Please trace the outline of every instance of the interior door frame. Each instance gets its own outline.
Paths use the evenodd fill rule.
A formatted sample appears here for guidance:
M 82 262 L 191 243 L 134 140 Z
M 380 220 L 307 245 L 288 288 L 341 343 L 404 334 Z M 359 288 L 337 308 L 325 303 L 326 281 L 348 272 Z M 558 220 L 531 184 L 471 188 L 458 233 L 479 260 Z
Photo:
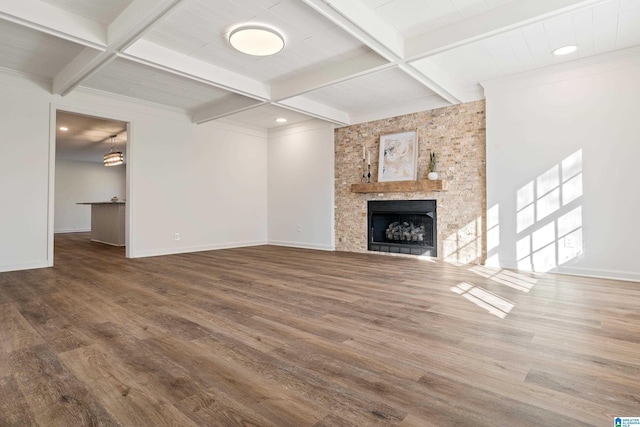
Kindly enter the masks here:
M 54 225 L 55 203 L 55 179 L 56 145 L 57 112 L 62 111 L 82 115 L 92 116 L 109 120 L 127 122 L 126 160 L 125 209 L 125 258 L 131 258 L 131 246 L 134 242 L 133 235 L 134 225 L 131 220 L 135 200 L 132 181 L 134 161 L 132 138 L 134 125 L 132 119 L 107 112 L 85 107 L 82 108 L 68 105 L 51 103 L 50 108 L 49 162 L 49 172 L 47 236 L 47 265 L 52 268 L 54 261 Z

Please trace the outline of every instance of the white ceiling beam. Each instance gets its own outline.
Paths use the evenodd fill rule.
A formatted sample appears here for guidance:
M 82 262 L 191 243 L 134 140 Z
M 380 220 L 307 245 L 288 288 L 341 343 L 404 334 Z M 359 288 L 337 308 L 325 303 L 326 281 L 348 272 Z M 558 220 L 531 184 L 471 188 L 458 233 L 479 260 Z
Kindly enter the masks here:
M 39 0 L 0 0 L 0 18 L 48 34 L 86 46 L 101 50 L 107 44 L 107 31 L 106 27 L 98 23 L 61 9 Z
M 83 51 L 60 72 L 54 77 L 52 92 L 56 94 L 65 95 L 76 87 L 107 63 L 116 58 L 118 53 L 133 43 L 154 25 L 160 19 L 183 0 L 134 0 L 107 28 L 107 42 L 104 50 L 97 55 L 92 55 Z
M 272 83 L 271 88 L 271 99 L 275 102 L 305 94 L 311 91 L 346 81 L 365 75 L 387 69 L 396 67 L 395 63 L 390 63 L 386 60 L 374 52 L 370 52 L 347 60 L 341 61 L 316 68 L 308 72 L 302 73 L 293 77 Z
M 270 86 L 261 82 L 176 51 L 145 40 L 139 40 L 125 51 L 121 57 L 189 78 L 262 101 L 269 101 L 271 96 Z
M 372 10 L 357 0 L 301 0 L 306 4 L 365 45 L 389 61 L 395 61 L 404 57 L 404 40 L 398 35 L 397 31 L 383 20 Z
M 144 40 L 140 40 L 127 49 L 121 57 L 224 89 L 235 93 L 237 97 L 230 105 L 226 107 L 219 102 L 215 102 L 196 111 L 192 115 L 192 120 L 195 124 L 224 117 L 262 105 L 269 102 L 275 105 L 343 125 L 348 123 L 349 116 L 344 112 L 298 96 L 284 100 L 272 102 L 272 88 L 267 84 L 213 65 L 209 63 L 184 54 Z M 259 102 L 243 101 L 252 98 Z
M 143 36 L 158 21 L 184 0 L 134 0 L 108 27 L 108 36 L 107 41 L 109 47 L 120 51 L 124 50 L 131 44 Z
M 109 54 L 104 51 L 100 51 L 86 47 L 73 59 L 54 77 L 52 85 L 52 92 L 55 94 L 65 95 L 74 88 L 84 79 L 88 76 L 96 72 L 117 57 L 115 55 Z
M 471 43 L 534 23 L 609 0 L 514 0 L 504 5 L 470 17 L 465 19 L 406 40 L 405 45 L 405 58 L 408 62 L 431 56 Z
M 397 66 L 411 77 L 449 102 L 455 104 L 461 102 L 456 88 L 447 86 L 451 81 L 450 79 L 438 80 L 436 76 L 427 76 L 410 67 L 404 65 L 406 53 L 405 40 L 399 35 L 398 31 L 381 19 L 371 8 L 357 0 L 302 0 L 310 6 L 388 61 L 393 66 Z M 438 76 L 445 75 L 439 71 Z
M 346 112 L 330 107 L 326 105 L 309 99 L 299 95 L 298 97 L 292 98 L 278 102 L 272 102 L 272 105 L 292 110 L 340 125 L 348 125 L 350 122 L 350 117 Z
M 361 111 L 350 113 L 350 123 L 351 125 L 385 119 L 385 118 L 401 116 L 423 111 L 427 111 L 439 108 L 450 106 L 450 103 L 437 95 L 432 95 L 416 100 L 413 102 L 391 105 L 387 108 L 381 111 Z
M 464 92 L 455 81 L 448 76 L 438 65 L 426 59 L 417 64 L 412 65 L 406 64 L 400 64 L 399 68 L 407 74 L 424 85 L 429 88 L 444 99 L 452 104 L 456 104 L 471 101 L 465 97 Z
M 231 94 L 221 99 L 198 108 L 191 113 L 191 119 L 193 123 L 200 124 L 213 120 L 218 119 L 261 106 L 266 104 L 268 102 L 245 97 L 237 94 Z

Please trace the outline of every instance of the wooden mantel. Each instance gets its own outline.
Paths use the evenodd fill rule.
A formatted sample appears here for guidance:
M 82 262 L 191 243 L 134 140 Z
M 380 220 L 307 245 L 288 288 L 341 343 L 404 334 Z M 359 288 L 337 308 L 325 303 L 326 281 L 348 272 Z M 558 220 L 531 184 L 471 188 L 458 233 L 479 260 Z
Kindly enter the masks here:
M 406 181 L 384 182 L 380 182 L 356 184 L 351 184 L 351 192 L 356 193 L 379 193 L 402 192 L 437 192 L 446 190 L 446 186 L 443 180 L 419 180 L 415 181 Z

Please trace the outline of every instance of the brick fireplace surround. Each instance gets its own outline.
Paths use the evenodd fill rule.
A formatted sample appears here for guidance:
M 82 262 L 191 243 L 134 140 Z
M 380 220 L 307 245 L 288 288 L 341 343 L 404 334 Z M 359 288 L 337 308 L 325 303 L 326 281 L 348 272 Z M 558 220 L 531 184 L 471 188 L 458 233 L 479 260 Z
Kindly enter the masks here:
M 486 128 L 485 101 L 478 101 L 469 103 L 401 116 L 335 129 L 335 214 L 336 250 L 352 252 L 367 252 L 367 200 L 399 200 L 436 199 L 438 212 L 438 258 L 457 263 L 483 263 L 486 257 L 485 219 L 486 215 Z M 379 140 L 381 135 L 417 129 L 419 150 L 418 163 L 418 179 L 427 179 L 429 151 L 435 151 L 438 155 L 438 177 L 446 182 L 447 191 L 426 193 L 375 193 L 371 194 L 351 193 L 350 184 L 360 183 L 362 172 L 362 148 L 364 144 L 371 153 L 371 164 L 372 182 L 377 181 L 378 168 Z

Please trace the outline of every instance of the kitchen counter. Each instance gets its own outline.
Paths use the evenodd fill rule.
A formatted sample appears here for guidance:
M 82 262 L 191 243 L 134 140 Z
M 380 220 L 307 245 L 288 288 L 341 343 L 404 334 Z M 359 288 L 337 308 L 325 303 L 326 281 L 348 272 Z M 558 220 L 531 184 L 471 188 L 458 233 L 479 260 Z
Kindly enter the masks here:
M 117 246 L 125 246 L 125 202 L 121 201 L 113 202 L 110 201 L 106 202 L 88 202 L 76 203 L 80 205 L 91 205 L 91 240 L 97 242 Z

